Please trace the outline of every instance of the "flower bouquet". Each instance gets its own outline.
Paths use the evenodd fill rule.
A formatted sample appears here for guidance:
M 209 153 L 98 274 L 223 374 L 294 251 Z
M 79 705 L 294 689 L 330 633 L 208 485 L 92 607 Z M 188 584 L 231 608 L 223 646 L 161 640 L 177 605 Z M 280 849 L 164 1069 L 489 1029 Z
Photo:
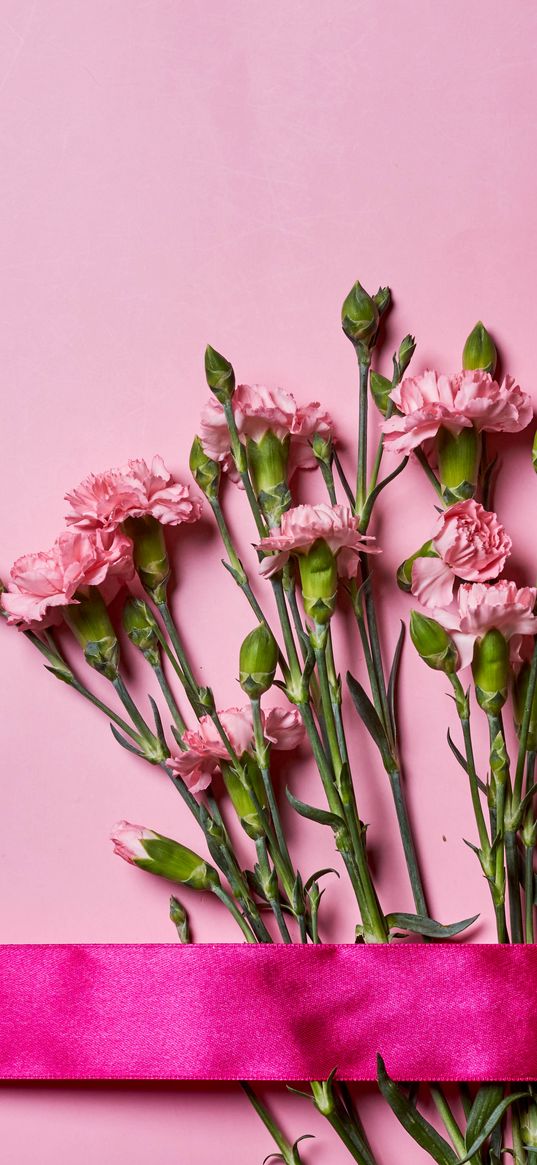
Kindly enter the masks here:
M 343 303 L 341 325 L 357 357 L 359 415 L 356 453 L 343 449 L 329 415 L 319 403 L 299 404 L 284 390 L 236 383 L 232 363 L 208 346 L 204 373 L 211 393 L 193 441 L 189 466 L 196 488 L 173 476 L 158 456 L 92 475 L 68 493 L 66 525 L 51 548 L 17 559 L 1 596 L 2 614 L 38 649 L 50 673 L 104 713 L 117 744 L 161 771 L 199 827 L 199 853 L 147 826 L 120 822 L 112 831 L 114 850 L 123 859 L 180 887 L 215 896 L 237 925 L 237 936 L 249 944 L 323 944 L 323 881 L 334 875 L 348 877 L 356 907 L 346 937 L 359 944 L 444 943 L 470 932 L 476 917 L 441 922 L 431 917 L 406 802 L 403 769 L 411 760 L 401 746 L 397 704 L 398 675 L 406 631 L 384 652 L 375 569 L 383 548 L 375 527 L 378 499 L 395 485 L 410 460 L 417 461 L 438 510 L 424 545 L 411 546 L 392 583 L 409 594 L 409 637 L 424 663 L 450 691 L 459 729 L 448 728 L 448 744 L 467 781 L 476 827 L 470 844 L 487 882 L 499 944 L 534 943 L 537 719 L 537 590 L 504 574 L 513 547 L 491 500 L 500 462 L 489 447 L 489 434 L 521 433 L 533 419 L 530 399 L 511 377 L 495 380 L 496 348 L 484 325 L 477 324 L 464 345 L 461 372 L 408 374 L 416 343 L 408 334 L 395 352 L 390 380 L 373 368 L 391 298 L 388 287 L 371 296 L 357 282 Z M 378 1085 L 382 1096 L 411 1137 L 439 1164 L 498 1162 L 506 1152 L 522 1165 L 537 1155 L 537 1108 L 531 1085 L 401 1085 L 392 1080 L 379 1056 Z M 182 526 L 181 553 L 187 552 L 189 527 L 203 511 L 211 514 L 223 544 L 224 565 L 251 608 L 252 627 L 231 661 L 241 689 L 236 706 L 224 709 L 212 687 L 200 681 L 199 662 L 186 651 L 180 619 L 173 613 L 170 528 Z M 379 891 L 360 805 L 361 782 L 388 781 L 415 911 L 386 911 Z M 353 1092 L 335 1070 L 328 1079 L 311 1081 L 306 1095 L 360 1165 L 376 1164 Z M 307 830 L 313 821 L 332 836 L 334 869 L 299 869 L 285 826 L 284 798 Z M 244 1081 L 244 1090 L 275 1142 L 278 1159 L 297 1165 L 304 1159 L 303 1138 L 288 1139 L 259 1095 Z M 292 792 L 291 757 L 297 748 L 308 750 L 319 780 L 307 803 Z M 146 703 L 135 698 L 124 669 L 125 639 L 139 652 L 140 674 L 152 688 Z M 227 490 L 241 490 L 245 535 L 237 545 L 226 517 Z M 192 943 L 189 915 L 176 891 L 168 907 L 180 944 Z M 355 666 L 342 678 L 332 632 L 342 618 Z M 475 756 L 471 722 L 478 717 L 488 724 L 489 753 L 485 767 Z M 298 504 L 298 483 L 304 470 L 316 473 L 316 504 Z M 360 754 L 367 737 L 379 761 L 365 773 Z M 121 628 L 111 617 L 110 603 L 123 591 Z M 279 752 L 286 755 L 286 779 L 276 779 Z M 68 636 L 79 646 L 75 659 Z

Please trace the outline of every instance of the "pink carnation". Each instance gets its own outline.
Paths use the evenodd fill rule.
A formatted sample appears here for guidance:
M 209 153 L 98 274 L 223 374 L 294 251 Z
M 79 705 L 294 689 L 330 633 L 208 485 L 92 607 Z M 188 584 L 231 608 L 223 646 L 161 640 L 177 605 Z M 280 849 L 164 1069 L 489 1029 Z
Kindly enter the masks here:
M 71 505 L 72 511 L 67 517 L 67 522 L 80 528 L 93 529 L 101 528 L 114 529 L 129 517 L 151 516 L 164 525 L 176 525 L 197 520 L 201 513 L 201 501 L 191 496 L 189 487 L 173 479 L 160 456 L 154 456 L 150 469 L 144 460 L 130 460 L 125 467 L 111 469 L 97 475 L 93 474 L 84 479 L 78 487 L 66 495 L 66 499 Z
M 229 755 L 211 718 L 206 715 L 201 718 L 196 731 L 187 730 L 182 738 L 187 750 L 169 758 L 166 763 L 174 773 L 182 777 L 192 793 L 201 792 L 209 786 L 213 775 L 223 761 L 229 759 Z M 302 743 L 304 734 L 298 710 L 277 707 L 261 713 L 265 738 L 278 750 L 292 750 Z M 217 714 L 234 751 L 239 758 L 246 753 L 253 753 L 254 735 L 251 708 L 232 708 Z
M 115 848 L 113 852 L 131 864 L 143 860 L 147 861 L 148 855 L 142 843 L 146 840 L 157 840 L 157 835 L 152 831 L 144 827 L 131 824 L 126 821 L 121 821 L 112 829 L 111 838 Z
M 458 649 L 461 668 L 471 663 L 475 641 L 492 628 L 499 630 L 511 643 L 511 659 L 517 659 L 523 636 L 534 636 L 537 632 L 537 619 L 533 613 L 537 597 L 537 589 L 532 587 L 518 588 L 513 580 L 501 580 L 489 586 L 483 583 L 464 584 L 459 588 L 456 608 L 448 611 L 436 612 L 435 616 L 451 633 Z
M 412 570 L 412 592 L 423 605 L 430 607 L 447 607 L 452 601 L 455 578 L 470 582 L 483 582 L 497 577 L 503 569 L 513 544 L 494 512 L 488 512 L 472 498 L 455 504 L 439 516 L 437 531 L 432 540 L 433 547 L 438 557 L 426 557 L 415 559 Z
M 0 597 L 2 607 L 7 614 L 9 623 L 19 623 L 25 626 L 37 625 L 48 626 L 54 617 L 54 610 L 77 602 L 75 596 L 78 589 L 87 586 L 99 586 L 111 580 L 116 587 L 133 576 L 132 544 L 129 538 L 119 532 L 103 530 L 90 531 L 66 530 L 60 535 L 52 548 L 48 551 L 25 555 L 17 560 L 11 569 L 9 587 Z M 112 597 L 110 589 L 107 598 Z
M 291 554 L 307 554 L 315 542 L 320 539 L 324 540 L 337 557 L 339 574 L 350 578 L 356 571 L 357 556 L 359 552 L 379 553 L 374 545 L 375 539 L 360 533 L 358 529 L 358 519 L 347 506 L 341 505 L 332 506 L 323 503 L 316 505 L 302 505 L 290 509 L 283 514 L 280 528 L 261 540 L 258 547 L 262 552 L 276 551 L 276 553 L 264 559 L 259 572 L 267 578 L 282 569 Z
M 479 430 L 507 432 L 517 432 L 526 427 L 532 419 L 532 406 L 530 397 L 520 389 L 512 377 L 507 376 L 500 386 L 488 373 L 479 370 L 462 372 L 450 377 L 429 370 L 419 376 L 407 378 L 391 392 L 391 398 L 400 412 L 382 423 L 386 448 L 398 453 L 407 454 L 425 441 L 434 437 L 442 425 L 456 435 L 464 428 L 473 425 Z
M 297 468 L 312 468 L 317 464 L 311 449 L 310 440 L 317 432 L 326 437 L 332 433 L 333 425 L 330 417 L 315 401 L 303 407 L 298 406 L 292 394 L 280 388 L 271 389 L 261 385 L 238 385 L 232 399 L 233 412 L 239 435 L 245 440 L 250 438 L 257 442 L 270 430 L 282 441 L 289 435 L 291 439 L 288 472 L 289 478 Z M 222 405 L 212 397 L 203 408 L 201 418 L 200 437 L 205 453 L 214 460 L 223 463 L 224 469 L 232 469 L 229 434 Z

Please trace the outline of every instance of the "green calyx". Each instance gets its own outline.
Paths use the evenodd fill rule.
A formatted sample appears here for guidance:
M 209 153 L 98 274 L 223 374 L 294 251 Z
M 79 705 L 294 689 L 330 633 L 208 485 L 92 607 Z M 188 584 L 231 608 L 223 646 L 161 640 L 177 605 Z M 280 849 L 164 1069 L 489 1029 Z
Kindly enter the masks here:
M 516 678 L 514 685 L 513 697 L 514 717 L 517 734 L 520 734 L 528 692 L 530 673 L 530 664 L 524 662 Z M 527 750 L 531 752 L 537 752 L 537 688 L 536 686 L 530 711 L 527 744 Z
M 123 611 L 122 618 L 125 631 L 132 644 L 137 647 L 152 666 L 158 666 L 160 662 L 160 649 L 156 621 L 151 610 L 145 600 L 139 598 L 131 597 L 126 601 Z
M 381 318 L 388 310 L 391 304 L 391 289 L 387 286 L 385 287 L 380 287 L 373 297 L 372 297 L 378 309 Z
M 464 370 L 482 370 L 494 376 L 497 359 L 497 352 L 493 340 L 481 321 L 478 321 L 466 340 L 463 351 L 462 366 Z
M 520 1130 L 522 1142 L 526 1149 L 533 1150 L 537 1150 L 537 1104 L 534 1099 L 530 1099 L 527 1105 L 520 1115 Z
M 287 470 L 290 441 L 289 434 L 281 441 L 272 430 L 267 430 L 259 440 L 248 439 L 246 445 L 247 462 L 255 492 L 263 512 L 271 528 L 279 525 L 282 514 L 293 504 L 287 481 Z
M 265 624 L 261 623 L 244 639 L 240 649 L 239 664 L 239 680 L 241 687 L 250 698 L 254 699 L 259 697 L 271 687 L 274 680 L 278 658 L 278 647 L 273 635 Z
M 191 850 L 171 839 L 156 833 L 149 838 L 141 838 L 141 844 L 147 855 L 147 859 L 139 858 L 133 859 L 133 864 L 154 874 L 198 890 L 210 890 L 221 884 L 216 870 Z
M 359 344 L 369 347 L 373 344 L 377 333 L 380 317 L 379 307 L 375 301 L 357 281 L 354 285 L 344 301 L 341 314 L 343 331 L 349 340 L 355 345 Z
M 219 464 L 208 457 L 203 448 L 200 437 L 196 436 L 191 447 L 189 465 L 192 475 L 198 486 L 207 497 L 213 499 L 218 498 L 221 474 L 221 468 Z
M 85 658 L 88 664 L 109 680 L 113 680 L 117 677 L 119 662 L 119 648 L 114 629 L 111 623 L 106 605 L 97 587 L 89 587 L 75 594 L 76 602 L 63 609 L 64 618 L 83 650 Z
M 406 370 L 414 354 L 416 346 L 416 341 L 414 336 L 407 334 L 404 338 L 400 345 L 396 361 L 399 378 L 401 378 Z
M 132 539 L 134 564 L 143 587 L 157 605 L 165 601 L 167 585 L 170 573 L 170 568 L 162 526 L 153 516 L 148 516 L 129 518 L 124 523 L 125 532 Z
M 396 575 L 397 583 L 400 589 L 407 593 L 411 591 L 412 577 L 412 568 L 415 561 L 420 558 L 433 558 L 438 557 L 431 540 L 429 540 L 411 556 L 405 560 L 399 567 Z
M 333 444 L 331 436 L 325 436 L 317 432 L 313 437 L 311 444 L 314 455 L 318 462 L 330 467 L 333 459 Z
M 253 758 L 246 755 L 241 758 L 241 764 L 243 771 L 241 776 L 230 764 L 222 764 L 222 773 L 225 786 L 237 815 L 248 835 L 254 840 L 263 836 L 265 831 L 257 806 L 265 807 L 265 794 L 261 774 Z
M 331 618 L 336 606 L 338 578 L 336 558 L 327 543 L 322 539 L 317 539 L 307 554 L 298 554 L 298 559 L 304 608 L 306 615 L 313 619 L 315 623 L 322 625 L 328 623 Z
M 221 354 L 209 345 L 207 345 L 204 359 L 207 384 L 218 400 L 223 404 L 232 398 L 235 388 L 235 375 L 231 363 Z
M 386 416 L 389 407 L 390 395 L 393 390 L 393 384 L 390 380 L 374 370 L 370 372 L 370 388 L 372 397 L 377 407 L 382 415 Z
M 475 644 L 472 665 L 472 670 L 478 704 L 488 713 L 494 715 L 498 714 L 506 702 L 509 678 L 509 651 L 507 641 L 499 630 L 492 628 L 480 639 Z
M 179 941 L 184 944 L 191 943 L 191 937 L 188 916 L 184 907 L 180 901 L 175 895 L 170 896 L 169 911 L 169 915 L 170 919 L 176 928 Z
M 442 426 L 438 432 L 437 443 L 438 459 L 443 498 L 448 505 L 473 497 L 476 491 L 478 482 L 481 456 L 481 436 L 473 426 L 464 429 L 456 436 Z
M 414 610 L 410 614 L 410 634 L 413 643 L 420 656 L 432 669 L 442 671 L 447 674 L 455 673 L 459 664 L 458 651 L 449 633 L 435 620 Z

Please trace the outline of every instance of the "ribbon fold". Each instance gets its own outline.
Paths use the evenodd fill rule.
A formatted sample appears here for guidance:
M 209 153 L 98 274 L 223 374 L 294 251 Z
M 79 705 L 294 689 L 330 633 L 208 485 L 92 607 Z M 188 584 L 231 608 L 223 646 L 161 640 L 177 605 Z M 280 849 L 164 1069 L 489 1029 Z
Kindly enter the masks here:
M 343 1080 L 374 1080 L 376 1053 L 381 1052 L 391 1076 L 400 1080 L 537 1080 L 537 947 L 450 944 L 373 946 L 345 945 L 107 945 L 0 945 L 0 1077 L 5 1080 L 137 1079 L 214 1080 L 301 1080 L 326 1078 L 335 1066 Z

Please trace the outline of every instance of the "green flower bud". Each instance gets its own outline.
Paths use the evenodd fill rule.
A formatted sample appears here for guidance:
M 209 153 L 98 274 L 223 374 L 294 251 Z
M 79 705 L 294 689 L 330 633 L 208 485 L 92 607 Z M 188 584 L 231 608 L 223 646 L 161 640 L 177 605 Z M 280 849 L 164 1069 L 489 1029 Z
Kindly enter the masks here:
M 185 944 L 189 944 L 191 940 L 190 930 L 187 912 L 177 897 L 172 895 L 170 898 L 169 909 L 169 913 L 170 919 L 176 927 L 178 936 L 181 943 Z
M 263 808 L 265 803 L 265 794 L 261 774 L 253 758 L 245 756 L 241 761 L 246 774 L 243 780 L 229 764 L 222 764 L 222 773 L 225 786 L 237 815 L 248 835 L 253 839 L 264 836 L 265 828 L 255 803 L 255 801 Z M 255 797 L 254 801 L 248 788 L 253 789 Z
M 368 295 L 360 283 L 356 282 L 343 303 L 342 312 L 342 326 L 345 334 L 353 344 L 361 343 L 368 346 L 374 341 L 378 329 L 379 319 L 379 309 L 374 299 Z
M 235 375 L 231 363 L 222 355 L 208 344 L 205 351 L 205 373 L 208 386 L 221 403 L 231 400 L 235 387 Z
M 143 587 L 157 605 L 161 604 L 165 599 L 170 570 L 163 529 L 160 523 L 151 514 L 146 516 L 129 518 L 124 522 L 125 533 L 132 539 L 134 564 Z
M 520 735 L 524 714 L 528 690 L 530 674 L 530 663 L 524 663 L 515 679 L 513 697 L 514 717 L 517 734 Z M 528 732 L 527 749 L 532 752 L 537 752 L 537 685 L 536 687 L 531 706 Z
M 393 390 L 393 384 L 390 380 L 372 369 L 370 376 L 370 388 L 373 399 L 377 407 L 383 416 L 386 416 L 390 399 L 390 395 Z
M 331 466 L 333 458 L 333 442 L 330 435 L 326 436 L 316 432 L 313 438 L 312 443 L 312 449 L 317 461 L 329 467 Z
M 147 603 L 142 599 L 131 597 L 126 601 L 123 611 L 123 626 L 130 641 L 139 649 L 153 667 L 160 665 L 160 649 L 156 621 Z
M 491 743 L 489 762 L 492 775 L 493 775 L 496 789 L 499 784 L 505 784 L 509 773 L 509 761 L 504 738 L 502 732 L 498 732 Z
M 537 1150 L 537 1104 L 533 1099 L 529 1099 L 526 1109 L 520 1114 L 520 1129 L 522 1141 L 527 1150 Z
M 277 644 L 270 630 L 264 623 L 260 623 L 244 640 L 240 648 L 239 667 L 239 681 L 242 688 L 250 698 L 258 698 L 271 687 L 274 679 L 278 658 L 278 649 Z
M 106 605 L 97 587 L 89 587 L 83 591 L 78 591 L 75 596 L 76 602 L 63 609 L 64 618 L 83 650 L 87 663 L 106 678 L 113 680 L 118 676 L 119 648 L 114 629 L 111 623 Z
M 217 498 L 218 496 L 221 474 L 221 468 L 219 464 L 208 457 L 203 448 L 200 438 L 196 435 L 192 445 L 189 460 L 189 466 L 193 477 L 199 487 L 208 498 Z
M 194 852 L 177 842 L 151 830 L 122 821 L 114 829 L 112 833 L 114 852 L 132 864 L 171 881 L 186 885 L 198 890 L 211 890 L 220 885 L 220 881 L 217 871 Z
M 397 571 L 397 582 L 400 589 L 408 593 L 411 589 L 412 577 L 412 568 L 414 563 L 417 559 L 426 557 L 429 558 L 439 557 L 433 546 L 432 541 L 428 541 L 418 550 L 401 564 Z
M 409 334 L 402 340 L 397 357 L 397 364 L 400 377 L 403 376 L 413 356 L 416 346 L 415 337 Z
M 444 500 L 450 505 L 474 496 L 477 488 L 481 456 L 481 437 L 475 427 L 463 428 L 458 435 L 454 435 L 447 429 L 441 426 L 437 439 L 437 449 L 441 484 Z
M 435 620 L 414 610 L 410 614 L 410 633 L 412 641 L 421 658 L 433 669 L 442 671 L 447 674 L 453 674 L 459 665 L 458 651 L 449 633 Z
M 462 361 L 462 367 L 466 370 L 483 370 L 493 376 L 495 371 L 497 359 L 497 352 L 493 340 L 481 321 L 479 321 L 469 335 L 464 345 Z
M 328 623 L 335 609 L 336 604 L 338 576 L 336 559 L 328 544 L 322 539 L 316 539 L 308 554 L 298 554 L 298 559 L 301 581 L 301 586 L 305 612 L 316 623 L 322 625 Z
M 478 703 L 487 713 L 495 715 L 499 713 L 506 701 L 509 677 L 509 651 L 507 641 L 499 630 L 492 628 L 480 639 L 476 641 L 473 655 L 472 670 Z
M 390 306 L 391 304 L 391 291 L 389 287 L 380 287 L 372 298 L 377 306 L 380 316 L 384 315 Z

